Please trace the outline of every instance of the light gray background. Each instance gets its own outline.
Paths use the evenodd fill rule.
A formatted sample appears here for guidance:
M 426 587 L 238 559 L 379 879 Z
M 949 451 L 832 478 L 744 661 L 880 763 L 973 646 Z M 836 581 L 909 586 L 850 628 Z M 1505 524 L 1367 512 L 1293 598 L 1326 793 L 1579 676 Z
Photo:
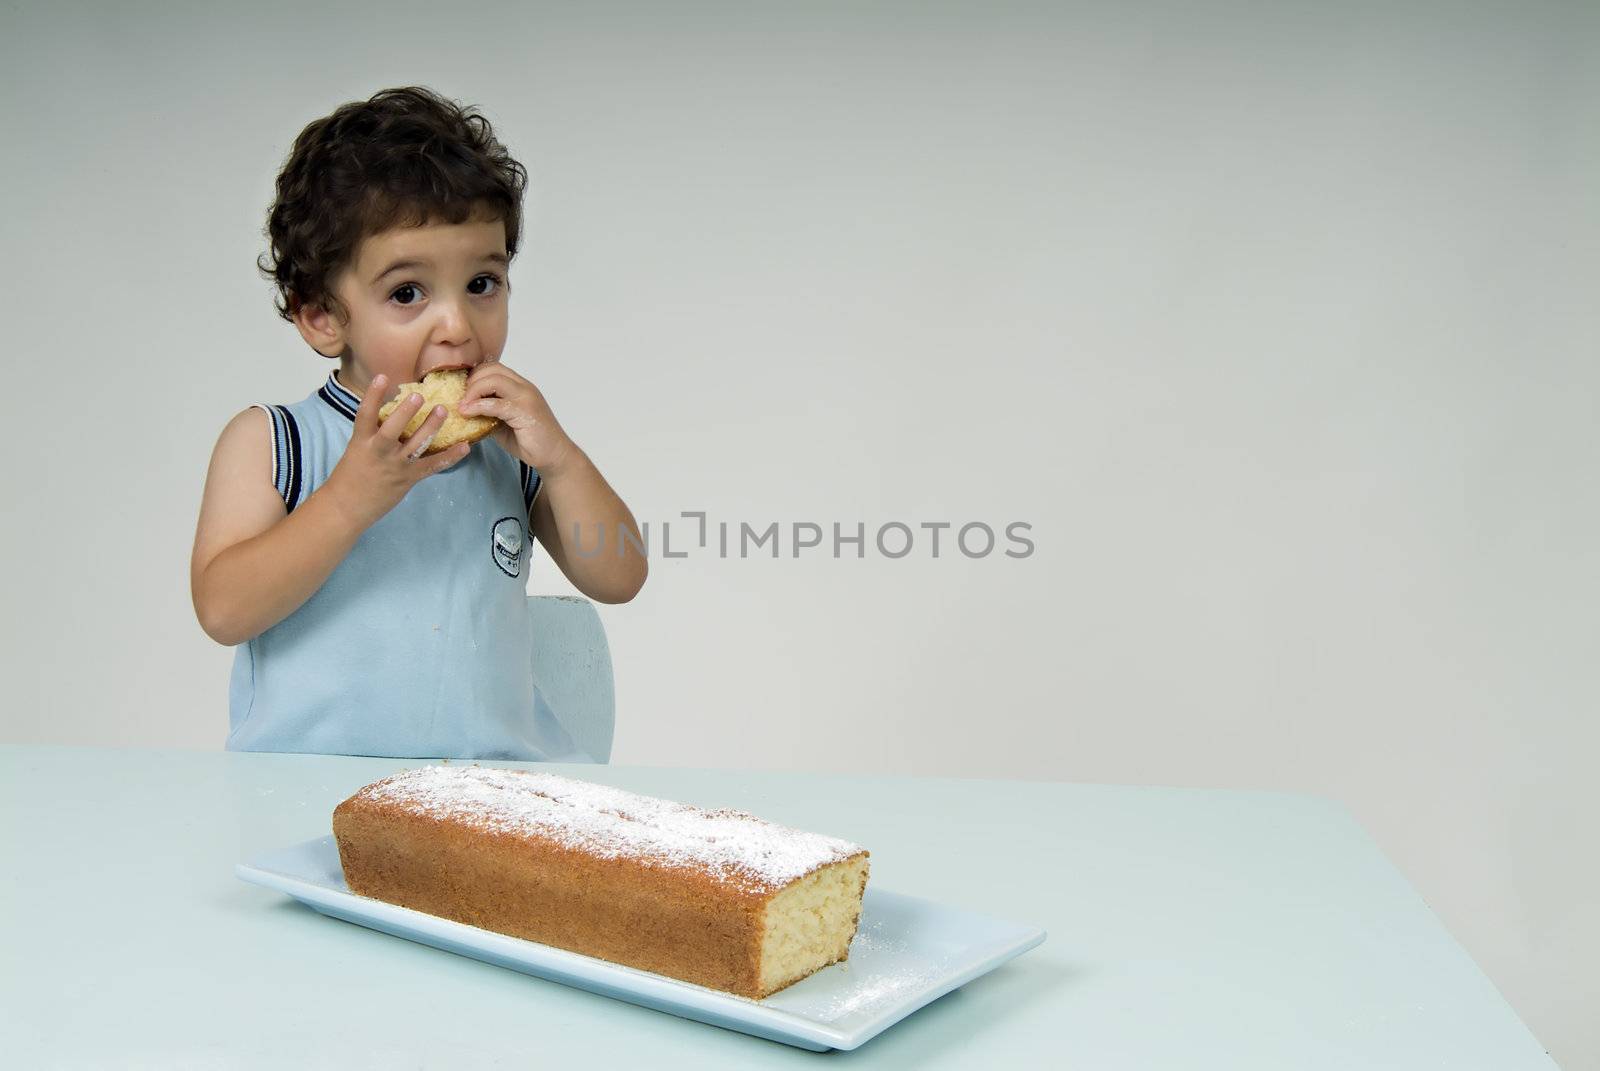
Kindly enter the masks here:
M 275 170 L 304 123 L 386 86 L 419 82 L 482 109 L 531 174 L 525 249 L 515 264 L 510 364 L 529 375 L 653 535 L 687 509 L 736 525 L 1027 521 L 1037 550 L 1027 559 L 931 555 L 722 559 L 711 549 L 655 561 L 640 598 L 602 611 L 617 657 L 619 763 L 794 768 L 1301 790 L 1345 800 L 1565 1067 L 1600 1067 L 1593 960 L 1600 949 L 1600 873 L 1594 855 L 1600 500 L 1594 482 L 1600 240 L 1600 26 L 1594 5 L 1572 4 L 507 4 L 466 4 L 76 6 L 4 5 L 0 35 L 7 361 L 5 740 L 220 748 L 230 654 L 203 637 L 188 602 L 187 559 L 208 452 L 226 419 L 248 403 L 302 398 L 327 369 L 274 313 L 253 267 Z M 532 591 L 570 592 L 548 559 L 536 556 Z

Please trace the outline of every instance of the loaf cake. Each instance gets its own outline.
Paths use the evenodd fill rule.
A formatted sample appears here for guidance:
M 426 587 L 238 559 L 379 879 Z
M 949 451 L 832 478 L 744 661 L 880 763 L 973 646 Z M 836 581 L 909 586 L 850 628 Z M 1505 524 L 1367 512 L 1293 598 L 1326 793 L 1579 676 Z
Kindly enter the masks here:
M 466 390 L 468 371 L 465 367 L 451 366 L 433 369 L 420 382 L 402 384 L 395 399 L 382 406 L 379 411 L 379 420 L 386 420 L 399 405 L 413 393 L 421 394 L 424 400 L 403 431 L 407 437 L 414 435 L 427 419 L 436 404 L 446 406 L 447 416 L 432 440 L 424 451 L 424 455 L 435 454 L 460 442 L 476 442 L 490 434 L 501 421 L 492 417 L 463 415 L 457 410 Z
M 453 920 L 759 1000 L 849 956 L 868 878 L 869 852 L 847 841 L 773 824 L 740 810 L 705 809 L 542 772 L 433 764 L 370 783 L 334 809 L 332 822 L 346 881 L 352 892 Z

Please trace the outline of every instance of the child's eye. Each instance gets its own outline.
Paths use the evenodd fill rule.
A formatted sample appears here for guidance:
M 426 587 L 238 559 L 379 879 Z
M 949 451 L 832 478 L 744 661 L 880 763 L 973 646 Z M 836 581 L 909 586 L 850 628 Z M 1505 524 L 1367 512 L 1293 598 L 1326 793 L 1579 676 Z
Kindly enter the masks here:
M 505 286 L 505 280 L 501 276 L 491 273 L 486 273 L 474 278 L 469 285 L 469 292 L 477 296 L 490 296 Z M 401 306 L 409 306 L 417 303 L 417 300 L 402 299 L 401 295 L 409 293 L 415 295 L 421 290 L 416 284 L 406 283 L 397 288 L 390 296 L 390 300 Z M 481 290 L 472 290 L 473 285 L 481 282 L 487 282 L 493 285 L 489 288 Z

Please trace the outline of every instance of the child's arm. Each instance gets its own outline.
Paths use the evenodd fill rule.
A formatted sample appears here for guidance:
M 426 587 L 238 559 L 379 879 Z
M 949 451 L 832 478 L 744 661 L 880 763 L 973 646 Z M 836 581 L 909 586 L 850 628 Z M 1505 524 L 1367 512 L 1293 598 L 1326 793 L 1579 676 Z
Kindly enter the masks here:
M 463 415 L 489 415 L 503 421 L 494 433 L 495 440 L 509 453 L 538 471 L 543 481 L 529 519 L 531 531 L 564 574 L 586 597 L 609 604 L 631 601 L 647 580 L 648 565 L 634 517 L 583 450 L 565 433 L 538 387 L 497 360 L 474 367 L 458 409 Z M 592 552 L 593 540 L 579 552 L 580 526 L 583 533 L 597 526 L 601 553 Z M 632 532 L 633 544 L 623 539 L 624 529 Z
M 644 585 L 648 571 L 639 530 L 630 511 L 586 454 L 574 443 L 558 467 L 548 467 L 542 474 L 543 484 L 533 506 L 529 527 L 565 576 L 589 598 L 605 603 L 629 602 Z M 623 533 L 631 533 L 632 543 Z
M 401 437 L 405 426 L 421 406 L 421 395 L 411 395 L 380 425 L 377 416 L 385 380 L 380 375 L 367 390 L 356 413 L 350 445 L 326 482 L 288 514 L 271 480 L 270 434 L 265 413 L 254 409 L 238 414 L 224 429 L 215 448 L 205 486 L 191 562 L 191 591 L 196 614 L 206 634 L 230 647 L 254 637 L 291 614 L 320 587 L 363 532 L 397 504 L 414 483 L 463 459 L 471 447 L 464 443 L 413 462 L 407 455 L 424 448 L 442 424 L 447 411 L 439 405 L 410 439 Z

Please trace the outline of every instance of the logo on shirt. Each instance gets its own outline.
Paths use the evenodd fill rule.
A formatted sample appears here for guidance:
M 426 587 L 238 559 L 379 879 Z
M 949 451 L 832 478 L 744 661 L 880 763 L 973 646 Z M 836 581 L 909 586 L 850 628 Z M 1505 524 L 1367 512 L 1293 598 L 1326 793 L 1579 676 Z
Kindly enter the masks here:
M 524 530 L 522 521 L 515 517 L 505 517 L 495 523 L 492 530 L 492 555 L 496 565 L 507 575 L 514 578 L 520 576 L 521 553 L 524 542 Z

